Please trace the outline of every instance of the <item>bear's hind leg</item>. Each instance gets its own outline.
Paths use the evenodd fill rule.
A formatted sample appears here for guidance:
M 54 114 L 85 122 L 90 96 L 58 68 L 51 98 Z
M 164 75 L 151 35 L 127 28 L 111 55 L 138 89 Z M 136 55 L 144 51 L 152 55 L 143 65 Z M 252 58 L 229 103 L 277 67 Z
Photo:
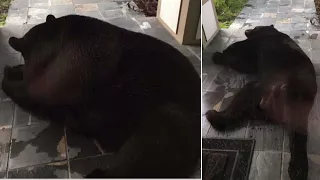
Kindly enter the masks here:
M 290 150 L 291 156 L 289 164 L 288 172 L 291 180 L 307 180 L 308 178 L 308 167 L 307 146 L 307 134 L 291 131 L 289 135 L 290 137 Z
M 206 112 L 206 118 L 215 129 L 222 132 L 228 131 L 232 131 L 240 127 L 246 123 L 248 119 L 257 119 L 264 116 L 262 112 L 258 107 L 259 107 L 260 90 L 259 85 L 257 81 L 252 81 L 245 85 L 235 96 L 233 100 L 229 106 L 224 111 L 218 112 L 214 110 L 209 110 L 211 111 Z
M 200 114 L 192 114 L 178 107 L 168 105 L 154 111 L 145 117 L 143 121 L 134 134 L 134 135 L 129 138 L 116 155 L 114 162 L 107 170 L 96 170 L 91 174 L 86 177 L 97 177 L 102 176 L 110 178 L 187 178 L 191 176 L 196 168 L 198 160 L 201 156 L 201 142 L 199 138 L 201 122 L 198 120 Z

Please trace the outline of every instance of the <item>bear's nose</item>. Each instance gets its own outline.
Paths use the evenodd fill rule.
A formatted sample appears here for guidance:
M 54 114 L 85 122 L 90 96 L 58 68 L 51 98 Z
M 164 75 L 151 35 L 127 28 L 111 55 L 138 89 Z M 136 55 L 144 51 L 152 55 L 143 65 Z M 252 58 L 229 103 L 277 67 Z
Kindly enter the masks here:
M 245 30 L 245 35 L 248 37 L 250 35 L 251 29 L 247 29 L 249 30 Z

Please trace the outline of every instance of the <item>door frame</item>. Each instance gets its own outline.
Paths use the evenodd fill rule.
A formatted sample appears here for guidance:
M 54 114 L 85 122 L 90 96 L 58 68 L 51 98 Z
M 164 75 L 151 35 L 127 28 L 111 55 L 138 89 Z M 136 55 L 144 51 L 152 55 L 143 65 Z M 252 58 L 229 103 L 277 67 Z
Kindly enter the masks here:
M 178 20 L 177 31 L 175 32 L 166 24 L 160 16 L 161 8 L 161 4 L 162 0 L 158 0 L 157 15 L 157 17 L 159 21 L 164 27 L 180 44 L 185 45 L 200 45 L 201 43 L 201 38 L 197 39 L 196 37 L 198 29 L 199 19 L 201 20 L 201 3 L 199 3 L 199 0 L 181 0 L 181 4 L 179 12 L 179 16 Z
M 219 22 L 217 17 L 218 17 L 217 15 L 215 6 L 213 0 L 202 0 L 202 6 L 210 1 L 211 1 L 212 6 L 214 14 L 214 17 L 213 17 L 217 27 L 218 27 L 216 31 L 207 41 L 203 27 L 203 24 L 202 27 L 202 48 L 205 49 L 210 43 L 218 33 L 220 31 Z

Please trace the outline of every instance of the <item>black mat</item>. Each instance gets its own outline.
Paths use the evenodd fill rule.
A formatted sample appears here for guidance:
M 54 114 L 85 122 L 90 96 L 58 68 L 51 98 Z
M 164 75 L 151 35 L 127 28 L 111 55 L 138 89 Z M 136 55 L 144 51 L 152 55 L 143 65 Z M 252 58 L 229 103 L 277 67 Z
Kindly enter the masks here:
M 247 180 L 249 176 L 250 167 L 254 149 L 255 140 L 250 140 L 246 139 L 244 140 L 218 139 L 203 139 L 202 148 L 202 176 L 204 180 Z

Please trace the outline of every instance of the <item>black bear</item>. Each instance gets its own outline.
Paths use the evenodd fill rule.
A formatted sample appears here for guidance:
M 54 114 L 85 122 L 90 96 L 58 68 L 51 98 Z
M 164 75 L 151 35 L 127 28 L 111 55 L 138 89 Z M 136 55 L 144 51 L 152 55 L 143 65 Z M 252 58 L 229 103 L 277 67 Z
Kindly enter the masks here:
M 45 23 L 35 26 L 21 38 L 11 37 L 8 42 L 13 48 L 21 53 L 26 64 L 13 67 L 5 67 L 2 85 L 3 90 L 16 104 L 38 116 L 57 122 L 65 123 L 69 128 L 96 139 L 106 151 L 116 152 L 116 164 L 105 170 L 96 170 L 87 177 L 133 177 L 140 178 L 189 177 L 193 172 L 201 153 L 200 128 L 201 101 L 200 78 L 189 60 L 175 48 L 159 40 L 141 33 L 132 32 L 102 21 L 84 16 L 72 15 L 56 18 L 52 15 L 48 15 Z
M 214 63 L 231 68 L 241 73 L 251 74 L 258 79 L 248 83 L 238 92 L 229 106 L 224 111 L 218 112 L 214 110 L 210 110 L 205 114 L 208 120 L 214 128 L 220 131 L 232 131 L 240 126 L 249 119 L 266 119 L 272 122 L 279 123 L 290 129 L 290 143 L 291 159 L 289 165 L 289 174 L 292 180 L 306 180 L 308 175 L 307 144 L 307 136 L 308 116 L 313 104 L 317 91 L 316 77 L 315 70 L 312 63 L 309 58 L 295 42 L 287 35 L 278 31 L 272 26 L 260 26 L 244 31 L 248 39 L 233 44 L 221 53 L 219 52 L 214 53 L 212 59 Z

